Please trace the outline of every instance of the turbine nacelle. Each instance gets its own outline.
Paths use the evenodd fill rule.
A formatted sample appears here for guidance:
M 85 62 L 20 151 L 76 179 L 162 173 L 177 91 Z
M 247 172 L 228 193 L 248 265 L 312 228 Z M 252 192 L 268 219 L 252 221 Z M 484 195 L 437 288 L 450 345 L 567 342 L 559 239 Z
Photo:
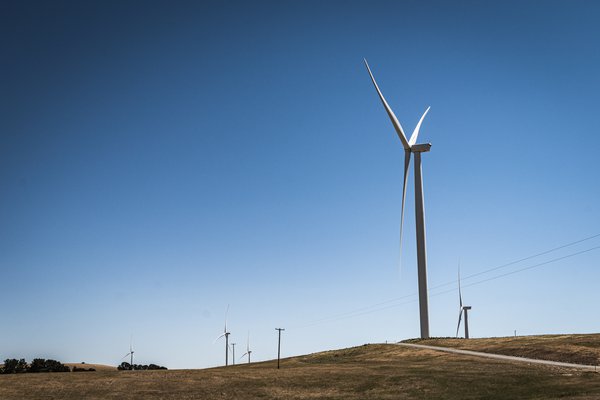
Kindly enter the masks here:
M 424 144 L 416 144 L 411 146 L 410 151 L 413 153 L 429 152 L 431 147 L 431 145 L 430 143 L 426 143 Z

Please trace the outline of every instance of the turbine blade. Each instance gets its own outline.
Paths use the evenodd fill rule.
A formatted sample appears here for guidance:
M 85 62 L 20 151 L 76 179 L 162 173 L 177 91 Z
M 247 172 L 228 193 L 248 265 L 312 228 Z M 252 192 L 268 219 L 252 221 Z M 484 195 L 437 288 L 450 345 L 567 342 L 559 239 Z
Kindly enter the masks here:
M 421 125 L 425 117 L 429 111 L 431 107 L 427 107 L 427 108 L 420 119 L 417 125 L 410 138 L 409 142 L 409 146 L 413 146 L 416 143 Z
M 227 306 L 225 317 L 225 320 L 224 333 L 228 332 L 227 331 L 227 318 L 230 305 L 229 303 Z
M 244 353 L 239 359 L 241 359 L 245 357 L 248 353 L 248 352 Z
M 213 344 L 217 342 L 220 338 L 225 336 L 225 333 L 224 333 L 220 335 L 213 341 Z
M 462 306 L 460 310 L 459 316 L 456 332 L 456 337 L 458 337 L 458 333 L 460 328 L 461 320 L 463 311 Z
M 402 246 L 403 230 L 403 224 L 405 203 L 407 183 L 408 179 L 410 162 L 411 154 L 410 150 L 405 150 L 405 159 L 404 166 L 403 185 L 402 192 L 401 209 L 401 213 L 400 236 L 400 240 L 399 238 L 400 243 L 399 248 L 400 246 L 400 269 L 401 267 Z
M 131 354 L 131 353 L 132 352 L 128 353 L 124 356 L 121 358 L 121 360 L 126 358 L 127 357 Z
M 461 310 L 462 310 L 463 305 L 462 298 L 461 290 L 460 279 L 460 264 L 459 262 L 458 271 L 458 282 L 459 298 L 459 302 Z
M 379 88 L 373 75 L 366 59 L 364 61 L 372 81 L 374 85 L 382 103 L 402 143 L 403 147 L 407 150 L 411 149 L 409 143 L 407 140 L 401 125 L 394 113 L 388 104 Z

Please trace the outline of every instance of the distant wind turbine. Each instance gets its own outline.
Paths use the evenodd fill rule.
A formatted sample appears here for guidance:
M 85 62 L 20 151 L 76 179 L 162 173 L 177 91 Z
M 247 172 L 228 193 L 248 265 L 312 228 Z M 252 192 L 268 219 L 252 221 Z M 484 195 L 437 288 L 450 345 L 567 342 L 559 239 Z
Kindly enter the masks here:
M 252 362 L 251 361 L 251 354 L 252 352 L 249 347 L 249 332 L 248 330 L 247 343 L 247 349 L 246 353 L 243 354 L 240 358 L 240 359 L 247 355 L 248 357 L 248 363 Z
M 124 359 L 129 356 L 130 356 L 130 370 L 133 370 L 133 361 L 134 351 L 132 347 L 132 338 L 130 338 L 130 348 L 129 353 L 128 353 L 121 359 Z
M 459 327 L 460 329 L 461 319 L 464 312 L 465 339 L 469 339 L 468 320 L 468 311 L 473 307 L 469 306 L 463 306 L 460 282 L 460 265 L 459 263 L 458 274 L 458 280 L 459 300 L 459 304 L 460 308 L 458 322 L 456 332 L 456 337 L 458 337 Z
M 430 108 L 427 108 L 420 119 L 408 141 L 401 125 L 394 113 L 388 104 L 378 86 L 365 58 L 364 61 L 374 86 L 384 107 L 403 146 L 405 152 L 401 216 L 400 233 L 400 251 L 402 247 L 403 216 L 406 193 L 406 188 L 410 163 L 411 154 L 414 153 L 415 185 L 415 208 L 418 276 L 420 319 L 421 338 L 429 338 L 429 333 L 428 302 L 427 283 L 425 219 L 421 162 L 421 153 L 430 151 L 431 143 L 421 144 L 416 144 L 421 125 Z
M 221 335 L 216 338 L 214 342 L 215 342 L 221 338 L 221 337 L 225 337 L 225 366 L 228 366 L 228 356 L 229 344 L 228 340 L 230 333 L 227 329 L 227 317 L 229 308 L 229 304 L 228 303 L 227 310 L 225 316 L 225 320 L 224 331 Z

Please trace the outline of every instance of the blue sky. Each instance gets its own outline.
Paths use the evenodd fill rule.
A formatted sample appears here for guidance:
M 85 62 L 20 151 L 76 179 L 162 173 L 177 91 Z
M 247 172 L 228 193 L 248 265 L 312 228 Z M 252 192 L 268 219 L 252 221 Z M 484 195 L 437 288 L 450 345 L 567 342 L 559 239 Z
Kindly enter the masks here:
M 276 357 L 276 327 L 284 327 L 283 356 L 419 336 L 414 231 L 413 172 L 408 190 L 401 274 L 397 263 L 403 151 L 377 96 L 361 59 L 366 56 L 382 90 L 406 130 L 410 133 L 424 109 L 431 106 L 419 140 L 433 143 L 431 152 L 423 156 L 432 336 L 453 336 L 458 312 L 455 278 L 459 258 L 464 277 L 588 237 L 580 243 L 464 281 L 463 300 L 473 306 L 469 326 L 473 336 L 599 331 L 597 312 L 600 249 L 600 191 L 598 183 L 598 136 L 600 5 L 586 1 L 542 2 L 184 2 L 5 2 L 0 5 L 0 72 L 0 281 L 4 300 L 0 357 L 39 357 L 116 364 L 127 351 L 132 334 L 137 361 L 187 369 L 221 365 L 224 345 L 212 343 L 221 332 L 228 303 L 231 340 L 244 347 L 248 330 L 256 361 Z M 478 281 L 566 256 L 561 260 L 470 286 Z

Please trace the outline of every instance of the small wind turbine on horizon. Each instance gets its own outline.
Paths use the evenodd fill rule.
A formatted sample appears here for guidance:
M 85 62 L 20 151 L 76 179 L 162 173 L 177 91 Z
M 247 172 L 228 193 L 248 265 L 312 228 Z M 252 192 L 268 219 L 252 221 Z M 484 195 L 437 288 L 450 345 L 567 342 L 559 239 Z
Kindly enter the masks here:
M 132 347 L 132 338 L 130 338 L 130 348 L 129 353 L 128 353 L 121 359 L 124 359 L 129 356 L 130 356 L 130 370 L 133 370 L 133 361 L 134 351 Z
M 473 307 L 469 306 L 463 306 L 460 282 L 460 265 L 459 263 L 458 272 L 458 282 L 459 300 L 459 304 L 460 308 L 458 322 L 456 332 L 456 337 L 458 337 L 459 330 L 463 313 L 464 313 L 465 340 L 469 338 L 468 321 L 468 311 Z
M 431 143 L 420 144 L 416 144 L 421 125 L 430 108 L 426 109 L 416 126 L 411 136 L 408 140 L 399 121 L 385 99 L 370 69 L 366 59 L 364 61 L 374 86 L 385 109 L 404 148 L 405 153 L 401 212 L 400 235 L 400 253 L 402 248 L 402 242 L 404 211 L 406 192 L 406 188 L 411 155 L 414 153 L 415 187 L 415 207 L 416 229 L 417 255 L 420 321 L 421 338 L 429 338 L 428 298 L 427 285 L 427 266 L 424 204 L 421 162 L 421 153 L 430 151 Z
M 229 308 L 229 304 L 228 304 L 225 316 L 225 319 L 224 332 L 214 340 L 215 344 L 221 337 L 225 337 L 225 366 L 228 366 L 228 356 L 229 344 L 228 340 L 230 333 L 227 329 L 227 317 Z
M 252 352 L 249 347 L 249 332 L 248 330 L 247 343 L 247 349 L 246 353 L 245 353 L 239 358 L 241 359 L 245 356 L 247 355 L 248 357 L 248 363 L 252 362 L 251 361 L 251 354 Z

